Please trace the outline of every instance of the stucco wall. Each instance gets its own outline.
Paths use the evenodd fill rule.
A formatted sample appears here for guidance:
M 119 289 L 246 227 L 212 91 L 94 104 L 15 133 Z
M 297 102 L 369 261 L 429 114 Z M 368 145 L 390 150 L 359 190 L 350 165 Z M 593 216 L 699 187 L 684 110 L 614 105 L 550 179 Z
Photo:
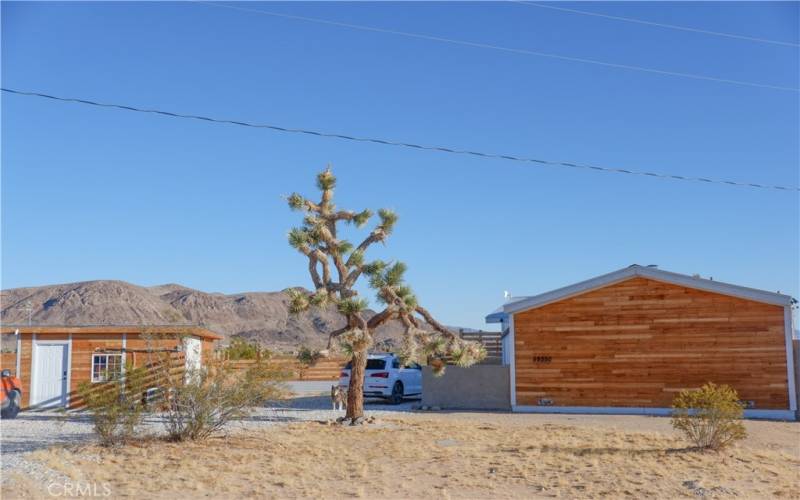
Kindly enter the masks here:
M 510 410 L 510 400 L 509 367 L 497 365 L 478 365 L 467 368 L 462 368 L 454 366 L 448 366 L 443 376 L 437 378 L 428 366 L 423 368 L 423 392 L 422 405 L 439 407 L 443 409 L 481 409 Z

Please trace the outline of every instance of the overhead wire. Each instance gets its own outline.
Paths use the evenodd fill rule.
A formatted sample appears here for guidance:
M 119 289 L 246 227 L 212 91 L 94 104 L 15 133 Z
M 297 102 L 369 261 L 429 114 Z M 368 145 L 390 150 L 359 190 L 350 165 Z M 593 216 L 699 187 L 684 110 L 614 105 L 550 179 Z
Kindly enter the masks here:
M 392 140 L 318 131 L 309 129 L 287 127 L 270 124 L 263 124 L 191 114 L 178 113 L 159 109 L 148 108 L 112 103 L 106 103 L 87 99 L 64 97 L 44 93 L 4 88 L 0 88 L 4 92 L 16 95 L 42 98 L 50 100 L 75 103 L 97 107 L 118 109 L 132 112 L 153 114 L 175 118 L 188 119 L 253 128 L 267 129 L 276 131 L 383 145 L 469 156 L 488 159 L 498 159 L 540 165 L 592 171 L 642 176 L 654 178 L 748 187 L 762 189 L 800 192 L 800 187 L 767 184 L 671 174 L 649 171 L 635 170 L 561 161 L 557 161 L 506 154 L 489 153 L 473 150 L 419 144 Z
M 617 63 L 540 51 L 509 47 L 427 34 L 375 27 L 361 24 L 348 23 L 313 17 L 301 16 L 232 5 L 205 1 L 191 0 L 192 3 L 253 13 L 270 16 L 342 27 L 359 30 L 383 33 L 458 45 L 471 47 L 567 61 L 649 73 L 751 87 L 794 92 L 800 92 L 800 88 L 756 82 L 722 78 L 691 73 L 673 71 L 628 64 Z
M 596 12 L 563 7 L 561 6 L 516 0 L 509 0 L 510 2 L 529 6 L 566 12 L 609 19 L 676 30 L 698 33 L 708 35 L 744 40 L 754 42 L 770 44 L 793 47 L 800 47 L 800 43 L 790 42 L 736 34 L 691 27 L 650 21 L 634 18 L 612 15 Z

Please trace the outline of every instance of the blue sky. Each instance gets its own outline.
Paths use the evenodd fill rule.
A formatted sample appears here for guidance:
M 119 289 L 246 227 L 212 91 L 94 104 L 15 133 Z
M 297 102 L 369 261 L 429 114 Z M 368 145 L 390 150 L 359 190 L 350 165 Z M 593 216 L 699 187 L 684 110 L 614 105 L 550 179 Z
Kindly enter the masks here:
M 408 278 L 423 303 L 446 323 L 479 327 L 507 290 L 518 296 L 538 293 L 637 263 L 800 296 L 798 193 L 656 179 L 489 160 L 166 118 L 2 94 L 2 288 L 99 279 L 120 279 L 143 285 L 176 282 L 209 291 L 229 292 L 279 289 L 310 284 L 304 261 L 286 244 L 286 232 L 300 217 L 288 210 L 282 196 L 295 191 L 314 194 L 313 175 L 331 161 L 339 179 L 338 200 L 341 208 L 391 207 L 401 215 L 395 235 L 374 257 L 403 259 L 409 266 Z M 4 87 L 249 121 L 615 167 L 795 186 L 799 185 L 799 93 L 646 73 L 344 28 L 190 3 L 2 3 L 2 74 Z M 247 3 L 245 7 L 591 59 L 798 88 L 798 48 L 674 30 L 509 3 Z M 564 7 L 797 43 L 798 3 L 562 3 Z

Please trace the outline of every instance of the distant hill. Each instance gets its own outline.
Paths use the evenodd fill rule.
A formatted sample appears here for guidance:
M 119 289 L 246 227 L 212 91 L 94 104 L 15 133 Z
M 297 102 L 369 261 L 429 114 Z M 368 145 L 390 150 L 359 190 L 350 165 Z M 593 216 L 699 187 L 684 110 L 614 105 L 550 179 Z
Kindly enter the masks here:
M 209 293 L 176 284 L 143 287 L 122 281 L 101 280 L 35 287 L 10 289 L 0 292 L 0 321 L 5 324 L 28 324 L 27 301 L 32 305 L 31 321 L 33 325 L 136 325 L 195 324 L 202 325 L 229 338 L 235 336 L 251 339 L 273 349 L 282 350 L 293 350 L 302 345 L 317 348 L 323 347 L 327 341 L 327 333 L 344 325 L 343 319 L 335 309 L 313 310 L 294 317 L 288 313 L 288 295 L 284 292 L 250 292 L 233 294 Z M 380 328 L 375 339 L 387 348 L 395 345 L 404 330 L 399 322 L 393 321 Z

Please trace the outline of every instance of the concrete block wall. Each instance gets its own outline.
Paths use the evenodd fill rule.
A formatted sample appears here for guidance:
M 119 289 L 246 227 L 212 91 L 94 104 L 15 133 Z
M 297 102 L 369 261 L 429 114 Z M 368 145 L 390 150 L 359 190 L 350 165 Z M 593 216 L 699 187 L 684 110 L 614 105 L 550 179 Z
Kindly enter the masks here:
M 448 409 L 471 410 L 510 410 L 510 382 L 509 367 L 498 365 L 476 365 L 468 368 L 463 368 L 455 366 L 448 366 L 444 374 L 439 377 L 435 376 L 429 367 L 423 367 L 423 392 L 422 405 Z

